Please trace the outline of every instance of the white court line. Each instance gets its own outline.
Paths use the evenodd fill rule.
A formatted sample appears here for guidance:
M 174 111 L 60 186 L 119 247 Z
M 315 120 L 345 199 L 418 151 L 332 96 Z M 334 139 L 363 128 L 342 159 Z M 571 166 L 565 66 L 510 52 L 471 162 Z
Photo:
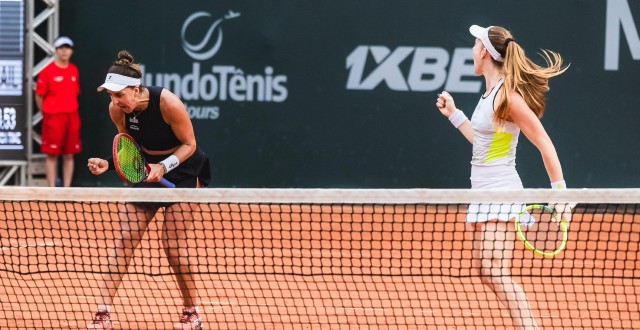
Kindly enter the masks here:
M 458 311 L 450 311 L 443 314 L 439 312 L 441 311 L 435 310 L 417 310 L 416 313 L 427 314 L 434 316 L 438 315 L 455 317 L 466 316 L 482 316 L 483 314 L 479 311 L 477 311 L 465 309 L 466 310 Z M 510 316 L 507 313 L 506 316 Z
M 18 244 L 18 246 L 3 246 L 0 250 L 5 251 L 13 250 L 18 249 L 37 248 L 38 247 L 47 247 L 56 246 L 55 242 L 51 241 L 47 241 L 49 242 L 45 242 L 34 244 Z M 12 244 L 11 241 L 10 244 Z

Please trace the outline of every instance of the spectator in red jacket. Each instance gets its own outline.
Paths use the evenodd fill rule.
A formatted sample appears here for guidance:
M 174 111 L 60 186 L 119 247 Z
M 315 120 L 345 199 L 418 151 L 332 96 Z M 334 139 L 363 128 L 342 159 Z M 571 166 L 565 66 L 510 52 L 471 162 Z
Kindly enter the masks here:
M 57 177 L 57 160 L 62 154 L 62 185 L 67 188 L 71 185 L 74 169 L 74 155 L 81 151 L 80 126 L 81 126 L 79 114 L 77 97 L 80 93 L 78 68 L 70 60 L 73 53 L 74 42 L 69 37 L 61 36 L 56 39 L 53 44 L 56 54 L 54 61 L 47 66 L 39 73 L 36 86 L 35 96 L 36 104 L 43 114 L 42 125 L 42 134 L 41 152 L 47 155 L 45 169 L 48 186 L 55 186 Z

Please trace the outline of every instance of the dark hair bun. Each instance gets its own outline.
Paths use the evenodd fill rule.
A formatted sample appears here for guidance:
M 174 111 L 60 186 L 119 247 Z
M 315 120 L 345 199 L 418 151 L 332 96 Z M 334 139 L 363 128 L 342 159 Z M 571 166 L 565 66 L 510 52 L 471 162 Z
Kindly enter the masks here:
M 130 66 L 133 62 L 134 64 L 134 59 L 132 55 L 130 53 L 125 50 L 121 50 L 117 55 L 117 59 L 115 63 L 113 64 L 120 66 Z

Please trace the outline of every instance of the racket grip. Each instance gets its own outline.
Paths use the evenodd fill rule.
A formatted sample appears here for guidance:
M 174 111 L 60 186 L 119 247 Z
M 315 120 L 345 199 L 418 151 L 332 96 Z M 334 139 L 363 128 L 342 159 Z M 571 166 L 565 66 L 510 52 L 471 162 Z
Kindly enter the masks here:
M 171 182 L 164 178 L 163 177 L 160 181 L 160 185 L 161 183 L 164 187 L 171 188 L 175 188 L 175 184 Z

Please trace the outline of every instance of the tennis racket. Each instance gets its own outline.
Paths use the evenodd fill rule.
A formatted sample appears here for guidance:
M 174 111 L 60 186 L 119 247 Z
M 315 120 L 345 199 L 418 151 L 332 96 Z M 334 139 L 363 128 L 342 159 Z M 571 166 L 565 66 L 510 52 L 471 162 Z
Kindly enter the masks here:
M 515 229 L 518 237 L 527 248 L 535 253 L 544 257 L 553 257 L 559 254 L 566 246 L 568 235 L 568 223 L 560 219 L 554 208 L 546 205 L 533 204 L 525 207 L 517 216 L 515 222 Z
M 123 181 L 133 184 L 141 182 L 146 179 L 148 172 L 150 169 L 143 156 L 139 146 L 131 136 L 125 133 L 120 133 L 115 136 L 113 143 L 113 157 L 115 170 Z M 163 178 L 159 181 L 164 187 L 175 188 L 175 184 Z

